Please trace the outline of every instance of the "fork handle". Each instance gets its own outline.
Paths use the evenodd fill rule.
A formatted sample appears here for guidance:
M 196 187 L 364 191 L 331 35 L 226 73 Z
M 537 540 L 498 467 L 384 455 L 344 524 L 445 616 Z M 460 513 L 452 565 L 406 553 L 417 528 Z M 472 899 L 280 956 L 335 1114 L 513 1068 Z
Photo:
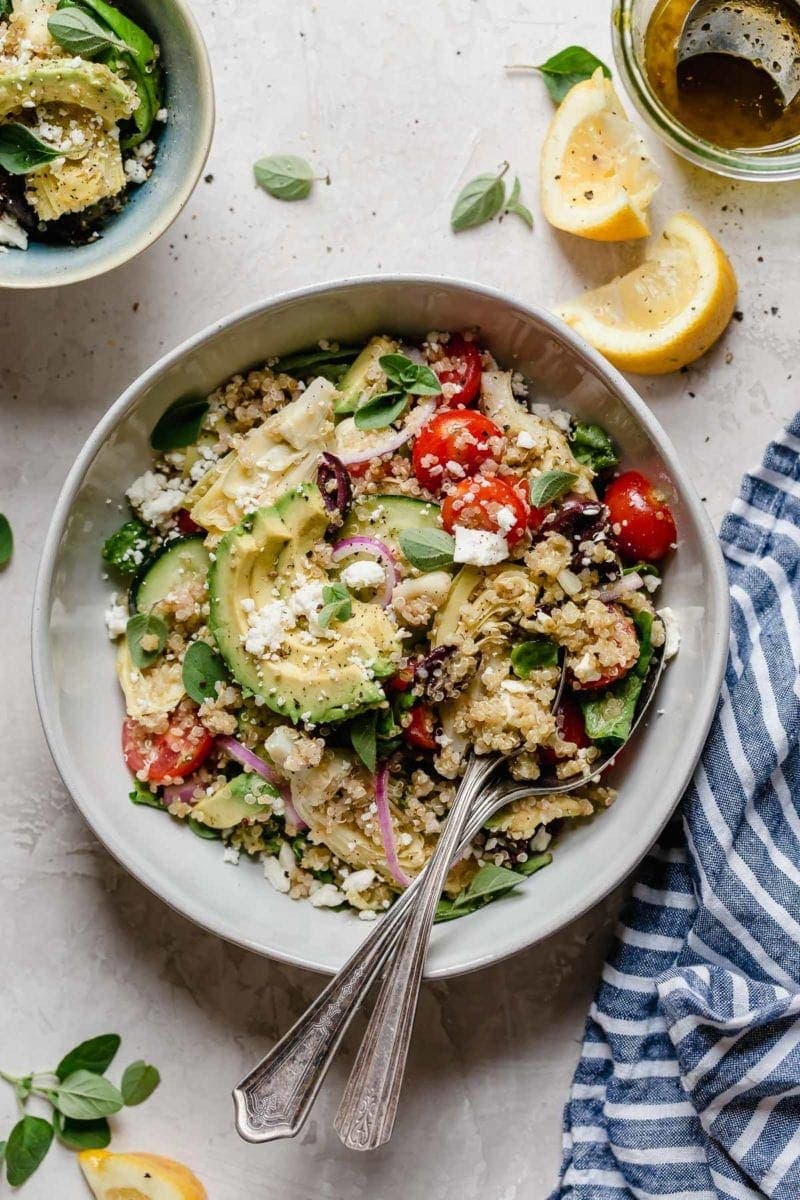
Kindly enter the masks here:
M 342 1142 L 351 1149 L 368 1150 L 384 1144 L 391 1136 L 396 1115 L 430 934 L 439 898 L 483 775 L 476 770 L 462 782 L 435 850 L 422 876 L 413 909 L 398 940 L 381 986 L 379 996 L 340 1104 L 334 1124 Z

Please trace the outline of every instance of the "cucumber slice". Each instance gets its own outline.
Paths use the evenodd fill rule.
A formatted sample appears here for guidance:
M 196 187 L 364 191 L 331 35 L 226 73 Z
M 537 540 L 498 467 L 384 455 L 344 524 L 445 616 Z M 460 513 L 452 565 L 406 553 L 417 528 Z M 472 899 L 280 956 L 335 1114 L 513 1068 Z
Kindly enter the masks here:
M 370 536 L 386 542 L 397 554 L 402 555 L 399 544 L 399 535 L 403 530 L 421 528 L 440 528 L 440 507 L 434 503 L 415 498 L 393 495 L 376 495 L 358 499 L 340 532 L 340 541 L 355 536 Z
M 130 606 L 133 612 L 149 611 L 170 593 L 185 585 L 189 576 L 207 577 L 210 564 L 209 554 L 204 545 L 204 534 L 196 534 L 169 542 L 144 564 L 132 583 L 130 597 Z

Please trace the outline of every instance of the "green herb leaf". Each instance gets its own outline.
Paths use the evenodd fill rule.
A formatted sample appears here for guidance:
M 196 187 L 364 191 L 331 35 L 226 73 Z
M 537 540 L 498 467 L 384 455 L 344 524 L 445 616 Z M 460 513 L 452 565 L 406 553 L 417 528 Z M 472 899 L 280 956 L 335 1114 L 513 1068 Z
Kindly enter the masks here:
M 361 430 L 374 430 L 388 427 L 403 413 L 408 403 L 408 397 L 405 392 L 391 391 L 375 395 L 361 407 L 357 409 L 354 415 L 354 425 Z
M 525 862 L 517 862 L 514 871 L 525 877 L 530 876 L 547 866 L 552 862 L 552 855 L 548 853 L 543 853 L 536 855 L 530 855 Z
M 511 193 L 505 207 L 506 213 L 511 213 L 520 217 L 531 231 L 534 226 L 533 216 L 530 210 L 521 202 L 520 197 L 521 187 L 519 177 L 515 177 Z
M 5 1158 L 8 1183 L 13 1187 L 18 1187 L 25 1183 L 40 1165 L 47 1153 L 53 1139 L 54 1131 L 50 1122 L 38 1117 L 25 1114 L 12 1129 L 5 1147 Z
M 144 525 L 137 518 L 126 522 L 105 541 L 101 552 L 103 561 L 125 575 L 133 575 L 137 570 L 150 548 L 150 538 Z
M 182 678 L 184 689 L 191 699 L 200 704 L 209 699 L 214 699 L 217 694 L 216 686 L 218 682 L 227 683 L 229 676 L 224 661 L 206 642 L 196 641 L 189 646 L 184 657 L 182 671 Z
M 442 897 L 438 902 L 435 914 L 434 923 L 442 923 L 450 920 L 459 919 L 477 910 L 480 905 L 478 902 L 471 906 L 464 905 L 457 906 L 454 900 Z
M 588 424 L 577 421 L 569 438 L 569 445 L 576 460 L 582 464 L 590 467 L 595 473 L 615 466 L 620 461 L 613 442 L 602 426 L 595 424 Z
M 59 1080 L 63 1081 L 69 1076 L 80 1070 L 91 1072 L 100 1075 L 104 1074 L 113 1060 L 119 1048 L 121 1039 L 118 1034 L 103 1034 L 82 1042 L 64 1056 L 54 1072 Z
M 6 1140 L 0 1140 L 0 1167 L 5 1159 Z M 0 16 L 2 15 L 2 11 L 1 0 L 0 1 Z
M 254 173 L 257 183 L 273 197 L 286 201 L 294 201 L 304 199 L 310 194 L 315 177 L 312 168 L 305 159 L 291 155 L 275 155 L 260 159 L 254 165 Z
M 377 712 L 373 710 L 354 719 L 350 727 L 350 737 L 353 748 L 369 771 L 374 774 L 376 769 L 377 753 Z
M 581 46 L 571 46 L 554 55 L 545 62 L 534 67 L 543 77 L 546 86 L 552 98 L 556 103 L 560 103 L 574 85 L 591 77 L 599 67 L 607 78 L 611 78 L 611 70 L 591 52 Z
M 145 30 L 116 8 L 102 0 L 81 0 L 81 7 L 92 9 L 102 20 L 107 27 L 118 37 L 125 48 L 131 54 L 142 71 L 149 76 L 156 74 L 156 65 L 158 57 L 158 48 Z
M 150 789 L 148 785 L 143 783 L 135 778 L 133 790 L 129 794 L 129 798 L 132 803 L 138 805 L 151 807 L 163 811 L 165 806 L 162 800 L 154 793 Z
M 195 835 L 205 840 L 219 840 L 221 836 L 221 831 L 206 825 L 192 817 L 188 817 L 186 822 L 188 826 Z
M 61 151 L 42 141 L 26 126 L 13 122 L 0 126 L 0 166 L 13 175 L 23 175 L 61 156 Z
M 160 1082 L 160 1074 L 155 1067 L 141 1060 L 137 1060 L 129 1065 L 124 1072 L 121 1083 L 121 1094 L 126 1106 L 134 1106 L 142 1103 L 150 1096 Z
M 442 530 L 419 528 L 402 530 L 398 536 L 402 552 L 410 564 L 423 571 L 435 570 L 452 564 L 455 547 L 454 537 Z
M 204 418 L 210 406 L 206 400 L 196 397 L 187 396 L 174 401 L 160 417 L 151 434 L 150 443 L 153 449 L 164 452 L 182 448 L 195 442 L 199 435 Z
M 307 372 L 319 373 L 319 368 L 335 364 L 348 363 L 354 360 L 359 352 L 359 347 L 341 346 L 338 350 L 325 349 L 314 347 L 308 350 L 299 351 L 281 358 L 271 368 L 275 374 L 284 373 L 302 378 Z
M 9 16 L 12 10 L 11 5 L 11 0 L 0 0 L 0 19 Z M 2 1154 L 0 1154 L 0 1161 L 2 1161 Z M 6 1143 L 2 1143 L 3 1146 Z
M 139 613 L 129 619 L 126 628 L 126 636 L 132 662 L 139 670 L 148 667 L 158 658 L 165 648 L 168 635 L 168 628 L 163 620 L 151 613 Z M 156 638 L 156 645 L 150 646 L 149 641 Z M 148 640 L 148 646 L 142 646 L 142 640 Z
M 118 1112 L 123 1106 L 122 1096 L 117 1088 L 102 1076 L 90 1071 L 81 1069 L 69 1075 L 56 1090 L 53 1101 L 54 1105 L 64 1116 L 79 1120 L 92 1120 Z
M 544 473 L 535 479 L 531 480 L 530 487 L 530 500 L 533 507 L 545 507 L 566 494 L 578 479 L 576 474 L 558 470 L 552 470 Z
M 660 578 L 660 570 L 655 564 L 642 561 L 635 564 L 623 568 L 622 575 L 638 574 L 642 576 L 652 576 Z
M 652 643 L 651 639 L 653 618 L 651 613 L 644 611 L 631 615 L 639 633 L 640 645 L 639 657 L 635 666 L 624 678 L 599 695 L 580 700 L 586 733 L 591 740 L 621 746 L 630 736 L 639 699 L 652 657 Z
M 69 1148 L 78 1151 L 88 1149 L 103 1149 L 109 1145 L 111 1138 L 111 1132 L 109 1124 L 106 1118 L 102 1117 L 87 1121 L 80 1121 L 69 1118 L 58 1112 L 55 1115 L 55 1128 L 60 1141 Z
M 454 902 L 456 907 L 460 907 L 466 904 L 470 904 L 477 900 L 485 901 L 505 894 L 520 884 L 522 877 L 514 871 L 492 864 L 485 864 L 476 874 L 468 887 Z
M 505 188 L 503 177 L 508 169 L 508 163 L 504 163 L 496 175 L 484 174 L 478 176 L 466 184 L 457 198 L 451 214 L 451 227 L 455 232 L 481 225 L 495 217 L 503 207 L 505 199 Z
M 56 11 L 48 20 L 48 31 L 55 41 L 70 53 L 89 60 L 110 49 L 127 50 L 126 43 L 116 37 L 82 8 L 70 7 Z
M 528 679 L 533 671 L 540 668 L 557 666 L 559 659 L 559 648 L 557 644 L 547 637 L 542 636 L 518 644 L 513 647 L 510 654 L 511 663 L 515 673 L 520 679 Z
M 323 597 L 324 605 L 317 617 L 317 623 L 323 628 L 327 628 L 333 620 L 341 622 L 349 620 L 352 614 L 352 601 L 349 591 L 343 584 L 335 583 L 323 587 Z
M 13 534 L 10 523 L 4 515 L 0 513 L 0 567 L 4 566 L 11 558 L 13 551 Z
M 397 388 L 407 393 L 417 395 L 437 395 L 441 393 L 441 384 L 436 374 L 425 364 L 417 363 L 401 353 L 393 353 L 379 357 L 379 365 L 390 382 L 395 384 Z

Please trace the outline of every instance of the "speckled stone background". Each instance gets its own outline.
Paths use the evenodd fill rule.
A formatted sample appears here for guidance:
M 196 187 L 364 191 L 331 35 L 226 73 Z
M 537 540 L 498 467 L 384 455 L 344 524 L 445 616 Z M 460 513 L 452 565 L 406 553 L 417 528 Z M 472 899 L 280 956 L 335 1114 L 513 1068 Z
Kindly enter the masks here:
M 142 1148 L 177 1156 L 195 1166 L 214 1200 L 409 1200 L 544 1200 L 554 1180 L 560 1145 L 560 1115 L 590 997 L 613 929 L 619 894 L 551 941 L 491 970 L 424 990 L 399 1123 L 392 1144 L 368 1158 L 343 1150 L 330 1125 L 356 1042 L 355 1030 L 305 1131 L 298 1141 L 254 1148 L 237 1140 L 228 1089 L 302 1010 L 320 987 L 320 978 L 236 950 L 197 930 L 144 891 L 98 846 L 71 803 L 52 765 L 37 719 L 29 667 L 29 606 L 40 547 L 55 497 L 82 440 L 119 392 L 160 354 L 217 317 L 279 290 L 334 277 L 385 270 L 435 272 L 478 280 L 546 305 L 607 277 L 636 258 L 637 247 L 584 244 L 551 231 L 537 210 L 538 149 L 552 106 L 536 76 L 506 76 L 504 63 L 540 61 L 569 43 L 582 43 L 611 61 L 605 0 L 319 0 L 195 0 L 216 75 L 219 116 L 208 176 L 173 229 L 143 256 L 111 276 L 63 291 L 0 296 L 0 506 L 15 526 L 16 555 L 0 579 L 4 736 L 0 745 L 0 1067 L 48 1066 L 81 1037 L 116 1028 L 124 1036 L 123 1055 L 157 1062 L 164 1082 L 151 1101 L 115 1120 L 115 1147 Z M 649 137 L 665 181 L 653 208 L 657 227 L 675 210 L 688 208 L 720 236 L 739 273 L 741 318 L 702 365 L 660 381 L 635 381 L 674 440 L 716 523 L 772 430 L 793 412 L 800 274 L 797 270 L 798 185 L 770 188 L 719 181 L 678 161 Z M 532 235 L 514 218 L 454 237 L 447 226 L 452 199 L 466 179 L 507 159 L 519 174 L 537 222 Z M 306 203 L 280 204 L 254 188 L 251 161 L 277 151 L 301 153 L 332 176 Z M 76 1200 L 85 1194 L 72 1155 L 57 1146 L 22 1194 L 30 1200 Z M 11 1094 L 0 1094 L 0 1138 L 14 1119 Z

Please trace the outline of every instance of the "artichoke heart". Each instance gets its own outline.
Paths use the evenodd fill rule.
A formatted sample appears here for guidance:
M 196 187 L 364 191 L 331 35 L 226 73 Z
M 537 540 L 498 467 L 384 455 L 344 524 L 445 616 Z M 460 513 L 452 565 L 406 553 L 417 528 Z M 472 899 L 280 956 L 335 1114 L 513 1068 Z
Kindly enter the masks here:
M 29 175 L 26 184 L 26 197 L 42 221 L 53 221 L 66 214 L 81 212 L 93 205 L 122 191 L 126 184 L 118 136 L 113 132 L 94 128 L 91 135 L 92 139 L 83 157 L 60 159 L 44 168 Z

